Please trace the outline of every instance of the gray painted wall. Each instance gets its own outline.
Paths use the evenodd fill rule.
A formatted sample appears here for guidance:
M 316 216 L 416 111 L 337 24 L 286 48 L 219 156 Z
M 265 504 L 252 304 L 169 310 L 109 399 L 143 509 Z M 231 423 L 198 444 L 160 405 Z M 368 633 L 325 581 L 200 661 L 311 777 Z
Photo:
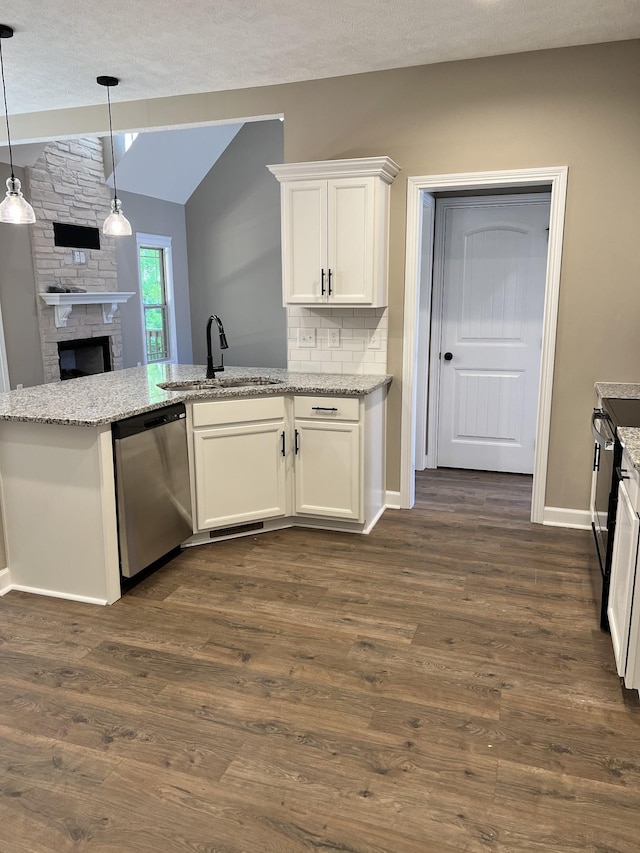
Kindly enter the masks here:
M 185 206 L 123 191 L 118 193 L 122 200 L 124 212 L 132 225 L 134 235 L 117 240 L 118 289 L 122 291 L 135 291 L 136 295 L 120 307 L 122 330 L 124 367 L 135 367 L 139 362 L 144 363 L 144 349 L 142 333 L 142 312 L 139 294 L 139 284 L 136 247 L 136 232 L 172 237 L 173 275 L 178 356 L 178 363 L 192 364 L 191 331 L 191 322 L 189 300 L 189 276 L 187 260 L 187 244 L 185 226 Z
M 207 316 L 217 313 L 223 320 L 229 344 L 225 359 L 229 365 L 286 367 L 286 313 L 282 305 L 280 216 L 280 186 L 266 168 L 267 164 L 284 162 L 283 122 L 248 122 L 241 130 L 185 205 L 189 263 L 191 311 L 194 361 L 203 364 L 206 359 L 205 327 Z M 217 344 L 213 356 L 217 360 Z
M 17 226 L 0 223 L 0 302 L 2 313 L 10 383 L 13 389 L 18 383 L 27 386 L 42 384 L 44 379 L 36 304 L 36 296 L 30 237 L 30 226 Z M 4 197 L 6 179 L 10 176 L 10 168 L 4 164 L 0 164 L 0 196 Z M 28 198 L 23 169 L 15 168 L 15 174 L 22 182 L 26 197 Z

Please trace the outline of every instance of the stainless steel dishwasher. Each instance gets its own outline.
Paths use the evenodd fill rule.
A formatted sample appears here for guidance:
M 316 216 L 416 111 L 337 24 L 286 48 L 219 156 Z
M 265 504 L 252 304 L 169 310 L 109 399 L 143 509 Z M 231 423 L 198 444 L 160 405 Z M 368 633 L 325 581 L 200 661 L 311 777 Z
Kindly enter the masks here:
M 177 547 L 192 534 L 192 524 L 185 408 L 183 404 L 176 404 L 114 423 L 112 429 L 116 475 L 117 508 L 121 574 L 129 579 Z

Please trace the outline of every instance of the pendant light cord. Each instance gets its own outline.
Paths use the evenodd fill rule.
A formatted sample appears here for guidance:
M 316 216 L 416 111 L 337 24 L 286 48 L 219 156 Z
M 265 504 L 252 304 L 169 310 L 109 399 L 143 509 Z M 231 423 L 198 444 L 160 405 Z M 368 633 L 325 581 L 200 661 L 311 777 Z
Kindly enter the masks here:
M 112 163 L 114 186 L 114 201 L 117 201 L 116 169 L 113 141 L 112 118 L 111 112 L 110 91 L 110 87 L 106 85 L 108 100 L 108 109 L 110 133 L 110 145 L 111 149 Z
M 7 136 L 9 152 L 11 174 L 12 186 L 15 186 L 15 179 L 12 155 L 12 150 L 8 115 L 8 111 L 6 89 L 4 68 L 2 48 L 0 38 L 0 66 L 4 101 Z

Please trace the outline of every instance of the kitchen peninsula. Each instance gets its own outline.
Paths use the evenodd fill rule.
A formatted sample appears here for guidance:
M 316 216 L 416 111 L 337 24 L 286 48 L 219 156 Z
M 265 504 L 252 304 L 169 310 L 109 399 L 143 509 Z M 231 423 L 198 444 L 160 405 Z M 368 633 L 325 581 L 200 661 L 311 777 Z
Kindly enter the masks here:
M 226 368 L 223 379 L 261 378 L 272 383 L 187 390 L 165 390 L 158 384 L 203 379 L 205 367 L 189 365 L 148 365 L 0 394 L 0 472 L 8 568 L 0 573 L 0 592 L 15 589 L 101 604 L 114 603 L 121 595 L 111 423 L 179 402 L 186 403 L 194 527 L 189 545 L 211 540 L 211 530 L 240 523 L 241 513 L 224 520 L 207 506 L 207 477 L 216 476 L 221 487 L 231 472 L 211 469 L 211 460 L 224 465 L 224 458 L 212 456 L 213 439 L 252 431 L 249 426 L 259 422 L 261 434 L 271 433 L 274 442 L 272 466 L 282 498 L 277 509 L 268 513 L 261 530 L 298 524 L 368 533 L 384 509 L 385 398 L 390 376 L 291 373 L 283 369 Z M 348 492 L 350 505 L 333 507 L 325 501 L 333 483 L 327 484 L 327 464 L 344 475 L 339 497 Z M 322 459 L 320 440 L 334 441 L 327 456 Z M 322 500 L 313 502 L 312 493 L 318 484 Z M 255 511 L 247 516 L 260 521 Z

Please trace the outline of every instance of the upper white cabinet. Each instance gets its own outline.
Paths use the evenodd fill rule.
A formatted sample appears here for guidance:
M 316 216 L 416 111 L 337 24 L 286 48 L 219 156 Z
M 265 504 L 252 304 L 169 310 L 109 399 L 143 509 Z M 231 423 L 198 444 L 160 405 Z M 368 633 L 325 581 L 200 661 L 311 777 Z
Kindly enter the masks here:
M 377 157 L 268 166 L 281 184 L 282 216 L 282 250 L 284 303 L 311 306 L 359 306 L 382 307 L 387 305 L 389 206 L 389 188 L 399 171 L 398 165 L 388 157 Z

